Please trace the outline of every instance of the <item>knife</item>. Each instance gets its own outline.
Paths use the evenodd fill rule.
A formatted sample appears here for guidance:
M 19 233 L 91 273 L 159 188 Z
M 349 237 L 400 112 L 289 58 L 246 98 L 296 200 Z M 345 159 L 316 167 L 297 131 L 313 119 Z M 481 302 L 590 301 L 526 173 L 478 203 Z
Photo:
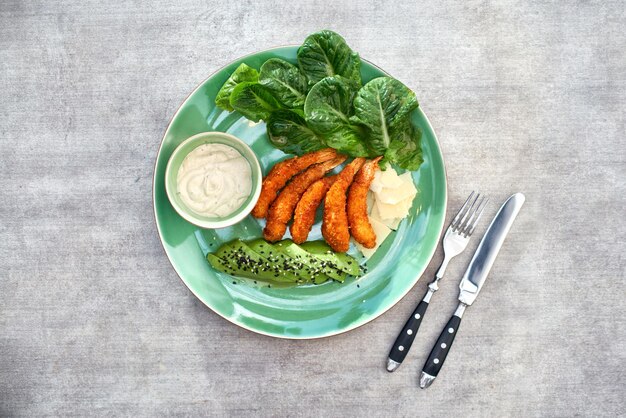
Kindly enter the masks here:
M 474 302 L 484 283 L 510 229 L 525 200 L 525 196 L 519 192 L 508 198 L 502 206 L 492 221 L 484 235 L 460 283 L 459 303 L 455 312 L 444 328 L 423 367 L 420 378 L 420 388 L 424 389 L 430 386 L 440 371 L 457 333 L 465 309 Z

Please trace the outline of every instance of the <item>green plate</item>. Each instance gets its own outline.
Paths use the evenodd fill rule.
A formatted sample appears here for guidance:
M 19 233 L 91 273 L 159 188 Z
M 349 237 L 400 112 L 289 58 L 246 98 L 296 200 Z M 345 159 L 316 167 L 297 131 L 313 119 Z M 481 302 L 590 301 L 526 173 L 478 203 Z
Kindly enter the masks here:
M 192 135 L 206 131 L 219 131 L 231 133 L 249 144 L 259 158 L 264 174 L 276 162 L 287 157 L 284 153 L 272 147 L 267 137 L 264 123 L 254 124 L 235 112 L 229 113 L 216 108 L 214 102 L 216 93 L 235 68 L 243 62 L 256 68 L 269 58 L 278 57 L 295 63 L 297 46 L 272 49 L 238 59 L 215 73 L 197 87 L 178 109 L 166 131 L 156 159 L 153 190 L 154 207 L 157 227 L 166 253 L 174 268 L 184 283 L 199 299 L 216 313 L 235 324 L 252 331 L 276 337 L 302 339 L 330 336 L 356 328 L 376 318 L 396 304 L 416 283 L 434 254 L 444 222 L 447 198 L 445 170 L 441 152 L 434 132 L 424 113 L 418 108 L 412 115 L 414 123 L 421 128 L 424 163 L 413 175 L 418 192 L 409 217 L 403 221 L 399 229 L 391 234 L 367 264 L 368 273 L 356 280 L 352 279 L 342 284 L 334 282 L 309 286 L 278 288 L 233 278 L 213 270 L 205 259 L 206 252 L 214 250 L 223 242 L 236 238 L 247 239 L 261 237 L 262 225 L 250 216 L 235 226 L 217 230 L 202 230 L 187 222 L 175 212 L 166 195 L 164 181 L 167 162 L 175 147 Z M 361 71 L 364 82 L 386 74 L 380 69 L 364 60 Z M 313 229 L 309 239 L 321 239 L 319 221 Z

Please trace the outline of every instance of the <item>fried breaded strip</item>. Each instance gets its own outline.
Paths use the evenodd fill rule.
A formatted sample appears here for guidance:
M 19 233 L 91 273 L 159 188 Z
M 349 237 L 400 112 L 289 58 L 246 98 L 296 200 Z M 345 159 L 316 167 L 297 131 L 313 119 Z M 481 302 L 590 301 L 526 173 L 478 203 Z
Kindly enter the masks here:
M 277 163 L 270 171 L 262 183 L 262 188 L 260 196 L 255 206 L 252 211 L 252 215 L 257 218 L 266 218 L 269 207 L 275 199 L 278 193 L 292 177 L 313 164 L 320 163 L 331 159 L 337 157 L 336 150 L 329 148 L 306 154 Z
M 318 207 L 321 203 L 332 184 L 336 181 L 337 175 L 326 177 L 319 180 L 312 184 L 306 192 L 302 196 L 296 207 L 294 214 L 293 222 L 290 228 L 293 241 L 298 244 L 305 242 L 315 220 L 315 215 Z
M 350 237 L 346 207 L 346 192 L 352 181 L 355 175 L 365 162 L 365 158 L 360 157 L 355 159 L 343 169 L 325 196 L 325 204 L 323 216 L 322 233 L 324 238 L 334 251 L 341 252 L 346 252 L 349 248 L 349 241 Z
M 315 164 L 293 178 L 293 179 L 279 194 L 270 207 L 267 218 L 267 222 L 263 232 L 264 238 L 271 242 L 280 240 L 286 232 L 287 224 L 291 218 L 295 208 L 305 191 L 315 182 L 321 178 L 328 172 L 345 161 L 346 156 L 338 156 L 338 157 L 328 161 L 319 164 Z
M 347 206 L 347 213 L 350 232 L 352 236 L 355 240 L 366 248 L 374 248 L 376 244 L 376 235 L 369 221 L 367 211 L 367 194 L 376 171 L 379 168 L 378 163 L 382 157 L 378 157 L 365 163 L 356 175 L 348 191 Z

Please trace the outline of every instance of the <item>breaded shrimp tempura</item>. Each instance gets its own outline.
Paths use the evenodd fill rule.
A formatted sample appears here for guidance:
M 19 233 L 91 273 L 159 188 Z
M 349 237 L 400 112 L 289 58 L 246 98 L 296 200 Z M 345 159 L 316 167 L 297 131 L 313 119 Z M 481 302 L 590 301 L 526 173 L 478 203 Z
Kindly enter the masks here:
M 261 193 L 259 198 L 251 214 L 257 218 L 265 218 L 271 204 L 275 199 L 278 193 L 292 177 L 313 164 L 320 163 L 331 159 L 337 157 L 336 151 L 330 148 L 320 150 L 299 156 L 278 163 L 273 167 L 263 181 Z
M 352 182 L 355 175 L 364 163 L 366 158 L 359 157 L 355 159 L 342 170 L 337 179 L 326 194 L 322 228 L 322 234 L 324 238 L 334 251 L 341 252 L 346 252 L 349 248 L 349 243 L 350 237 L 346 207 L 346 192 Z
M 291 218 L 294 210 L 304 192 L 316 181 L 323 177 L 326 173 L 345 161 L 346 156 L 339 156 L 331 160 L 318 164 L 313 165 L 303 172 L 294 177 L 292 181 L 281 191 L 270 207 L 267 218 L 267 222 L 263 232 L 264 238 L 271 242 L 281 240 L 286 231 L 287 224 Z
M 293 241 L 298 244 L 305 242 L 315 220 L 315 215 L 318 208 L 332 184 L 336 181 L 337 175 L 326 177 L 319 180 L 312 184 L 306 192 L 302 196 L 296 207 L 294 214 L 293 222 L 290 228 Z
M 376 244 L 376 235 L 369 221 L 367 211 L 367 194 L 371 183 L 374 178 L 375 172 L 379 168 L 378 163 L 382 157 L 378 157 L 365 163 L 356 175 L 353 182 L 349 188 L 347 202 L 347 211 L 350 233 L 355 240 L 366 248 L 374 248 Z

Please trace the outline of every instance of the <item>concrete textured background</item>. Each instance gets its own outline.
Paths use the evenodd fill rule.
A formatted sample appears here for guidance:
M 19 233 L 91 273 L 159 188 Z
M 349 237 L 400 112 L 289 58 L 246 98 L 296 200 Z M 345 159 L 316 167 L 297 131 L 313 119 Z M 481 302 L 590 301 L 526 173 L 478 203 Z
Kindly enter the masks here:
M 540 1 L 396 2 L 377 0 L 281 2 L 266 0 L 248 1 L 102 2 L 1 0 L 0 9 L 0 416 L 196 416 L 624 416 L 626 412 L 626 322 L 623 317 L 626 185 L 626 3 L 622 1 L 544 2 Z M 516 190 L 524 192 L 528 199 L 477 303 L 468 312 L 442 375 L 427 392 L 417 389 L 417 375 L 432 344 L 454 307 L 458 280 L 472 253 L 468 251 L 454 262 L 405 365 L 392 375 L 382 367 L 391 342 L 427 285 L 424 279 L 396 307 L 370 324 L 343 335 L 315 341 L 285 341 L 257 335 L 230 324 L 208 310 L 181 283 L 167 261 L 154 226 L 151 197 L 153 163 L 164 129 L 179 104 L 203 78 L 238 56 L 275 46 L 300 43 L 308 34 L 322 28 L 338 30 L 363 57 L 374 61 L 415 90 L 440 139 L 448 168 L 450 208 L 457 208 L 470 190 L 478 187 L 499 203 Z M 426 275 L 431 276 L 442 255 L 439 250 Z

